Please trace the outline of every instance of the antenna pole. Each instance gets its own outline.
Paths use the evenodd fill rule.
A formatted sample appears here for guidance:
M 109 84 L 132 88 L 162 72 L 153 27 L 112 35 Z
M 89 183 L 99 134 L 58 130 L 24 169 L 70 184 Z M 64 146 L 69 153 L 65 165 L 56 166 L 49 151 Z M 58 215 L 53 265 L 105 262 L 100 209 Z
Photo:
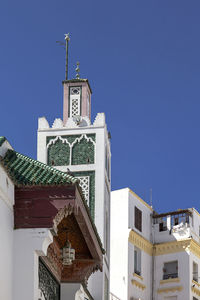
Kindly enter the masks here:
M 152 188 L 150 188 L 150 205 L 153 209 L 152 200 Z
M 68 44 L 70 40 L 69 36 L 69 32 L 68 34 L 65 34 L 66 48 L 66 60 L 65 75 L 65 80 L 68 80 Z

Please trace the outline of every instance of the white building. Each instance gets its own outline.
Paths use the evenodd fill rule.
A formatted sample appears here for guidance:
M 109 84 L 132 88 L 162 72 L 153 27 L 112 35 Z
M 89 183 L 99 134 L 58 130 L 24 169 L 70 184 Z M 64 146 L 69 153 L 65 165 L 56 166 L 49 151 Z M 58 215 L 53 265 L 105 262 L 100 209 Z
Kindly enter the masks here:
M 200 300 L 200 215 L 194 208 L 158 214 L 145 202 L 138 196 L 128 188 L 111 192 L 111 244 L 110 299 L 131 300 Z

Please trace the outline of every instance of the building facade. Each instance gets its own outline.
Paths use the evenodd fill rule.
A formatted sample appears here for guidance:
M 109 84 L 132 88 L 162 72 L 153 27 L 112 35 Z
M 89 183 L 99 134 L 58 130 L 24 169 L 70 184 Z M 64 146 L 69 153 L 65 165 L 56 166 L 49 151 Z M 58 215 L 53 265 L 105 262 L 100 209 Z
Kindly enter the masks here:
M 14 151 L 5 138 L 0 137 L 0 209 L 1 221 L 0 234 L 1 238 L 0 261 L 0 280 L 2 288 L 0 290 L 0 299 L 13 300 L 24 300 L 28 299 L 41 300 L 94 300 L 87 288 L 87 281 L 91 274 L 103 268 L 103 257 L 104 251 L 98 234 L 79 184 L 79 180 L 69 175 Z
M 200 215 L 194 208 L 158 214 L 144 201 L 128 188 L 111 192 L 111 272 L 110 299 L 131 300 L 196 300 L 200 299 L 200 285 L 199 281 L 200 263 Z

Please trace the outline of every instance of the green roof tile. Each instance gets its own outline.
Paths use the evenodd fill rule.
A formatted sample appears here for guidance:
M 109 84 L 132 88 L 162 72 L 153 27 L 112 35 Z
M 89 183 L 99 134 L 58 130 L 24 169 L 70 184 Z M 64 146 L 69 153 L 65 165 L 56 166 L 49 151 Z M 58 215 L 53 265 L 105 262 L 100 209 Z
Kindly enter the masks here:
M 56 185 L 74 184 L 79 183 L 79 179 L 69 175 L 56 169 L 45 164 L 30 158 L 19 153 L 13 150 L 9 149 L 3 159 L 1 156 L 0 161 L 4 167 L 9 175 L 17 186 L 26 185 L 26 186 L 41 185 L 45 186 Z M 79 185 L 79 190 L 82 196 L 83 202 L 94 230 L 98 241 L 102 251 L 102 253 L 105 253 L 99 236 L 96 227 L 92 218 L 88 207 L 81 189 Z M 0 146 L 3 142 L 3 137 L 0 137 Z
M 1 162 L 10 176 L 17 185 L 54 185 L 73 184 L 80 181 L 78 179 L 45 164 L 30 158 L 19 153 L 13 150 L 9 149 L 6 153 L 5 157 L 1 158 Z M 0 142 L 1 144 L 1 137 Z

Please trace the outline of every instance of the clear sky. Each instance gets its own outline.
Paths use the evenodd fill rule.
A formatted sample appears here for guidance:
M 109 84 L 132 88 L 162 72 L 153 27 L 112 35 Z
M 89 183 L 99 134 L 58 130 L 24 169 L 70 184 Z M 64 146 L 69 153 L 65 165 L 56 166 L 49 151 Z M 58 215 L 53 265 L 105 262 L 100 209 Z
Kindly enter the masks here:
M 45 116 L 51 125 L 56 117 L 62 117 L 62 81 L 64 77 L 64 50 L 56 44 L 56 40 L 64 40 L 64 33 L 70 32 L 69 75 L 73 79 L 76 60 L 80 61 L 80 77 L 89 79 L 93 91 L 92 100 L 92 119 L 99 112 L 105 112 L 108 126 L 112 136 L 112 189 L 129 187 L 148 202 L 151 187 L 153 191 L 153 206 L 159 212 L 195 206 L 200 211 L 200 0 L 150 0 L 98 1 L 36 0 L 32 1 L 22 0 L 8 0 L 0 2 L 0 135 L 6 136 L 15 150 L 36 159 L 36 137 L 38 117 Z

